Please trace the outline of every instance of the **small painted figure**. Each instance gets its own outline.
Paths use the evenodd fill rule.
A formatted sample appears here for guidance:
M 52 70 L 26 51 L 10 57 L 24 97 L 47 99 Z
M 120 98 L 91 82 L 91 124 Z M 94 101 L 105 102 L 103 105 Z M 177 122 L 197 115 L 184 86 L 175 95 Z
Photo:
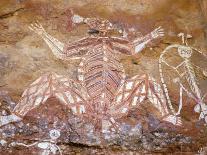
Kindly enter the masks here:
M 164 91 L 166 95 L 169 106 L 170 107 L 172 107 L 171 101 L 168 94 L 168 89 L 165 83 L 162 68 L 162 64 L 164 64 L 171 68 L 176 72 L 178 76 L 177 77 L 173 79 L 173 82 L 179 85 L 180 91 L 179 93 L 180 97 L 179 106 L 178 110 L 176 114 L 177 116 L 180 115 L 183 104 L 183 90 L 187 95 L 188 97 L 192 99 L 197 103 L 194 109 L 195 112 L 200 113 L 199 120 L 204 119 L 207 124 L 207 103 L 206 105 L 205 100 L 206 94 L 202 95 L 201 89 L 199 87 L 198 81 L 195 73 L 194 68 L 198 68 L 202 71 L 203 75 L 207 77 L 206 72 L 206 71 L 200 68 L 192 63 L 191 59 L 193 52 L 197 52 L 201 54 L 202 56 L 206 57 L 202 52 L 194 48 L 189 46 L 186 40 L 193 37 L 190 34 L 184 35 L 184 33 L 180 33 L 179 35 L 178 33 L 178 37 L 182 37 L 182 39 L 183 45 L 177 44 L 171 45 L 166 48 L 162 53 L 160 57 L 159 64 L 161 80 L 164 88 Z M 171 49 L 177 49 L 177 51 L 176 51 L 182 59 L 181 63 L 177 64 L 171 64 L 166 60 L 168 52 L 173 50 Z M 183 84 L 187 82 L 187 85 Z
M 11 146 L 16 146 L 33 147 L 35 146 L 43 150 L 41 153 L 41 155 L 48 155 L 52 153 L 53 154 L 58 154 L 62 155 L 62 152 L 58 145 L 56 144 L 57 142 L 57 140 L 60 136 L 60 131 L 55 129 L 51 129 L 53 130 L 50 130 L 49 134 L 50 138 L 49 140 L 41 140 L 37 142 L 31 144 L 27 144 L 16 142 L 12 142 Z

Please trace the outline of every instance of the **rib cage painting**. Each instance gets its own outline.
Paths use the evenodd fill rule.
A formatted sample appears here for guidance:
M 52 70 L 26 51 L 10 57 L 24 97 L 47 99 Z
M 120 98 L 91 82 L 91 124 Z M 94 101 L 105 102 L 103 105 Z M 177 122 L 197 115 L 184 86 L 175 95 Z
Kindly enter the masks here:
M 206 0 L 184 0 L 180 1 L 168 0 L 104 0 L 100 1 L 82 0 L 59 1 L 51 0 L 21 0 L 11 1 L 1 0 L 0 5 L 0 115 L 0 154 L 20 154 L 25 155 L 29 154 L 48 155 L 55 154 L 59 155 L 74 154 L 160 154 L 207 154 L 207 51 L 206 36 L 207 14 L 206 10 L 207 4 Z
M 142 75 L 137 75 L 131 78 L 127 77 L 117 55 L 121 53 L 129 55 L 133 55 L 141 51 L 146 45 L 148 43 L 154 39 L 164 36 L 164 31 L 160 26 L 142 38 L 138 38 L 131 42 L 127 38 L 119 37 L 114 37 L 109 35 L 110 31 L 117 31 L 108 20 L 93 18 L 84 18 L 78 15 L 74 15 L 72 18 L 73 23 L 77 24 L 84 23 L 88 25 L 92 33 L 91 36 L 69 44 L 64 44 L 48 34 L 39 22 L 29 25 L 29 29 L 40 35 L 45 42 L 46 42 L 56 57 L 62 60 L 81 59 L 78 69 L 78 81 L 73 80 L 61 75 L 57 75 L 56 73 L 48 73 L 42 76 L 32 83 L 24 92 L 21 99 L 14 109 L 13 114 L 9 116 L 1 116 L 1 125 L 21 120 L 28 112 L 46 102 L 48 98 L 54 96 L 61 101 L 61 103 L 70 108 L 75 115 L 86 115 L 87 118 L 93 120 L 97 127 L 99 126 L 101 131 L 106 125 L 101 121 L 103 120 L 108 121 L 107 125 L 111 126 L 113 131 L 119 128 L 115 120 L 123 116 L 127 115 L 130 110 L 135 107 L 138 108 L 142 104 L 144 100 L 148 99 L 154 107 L 158 109 L 164 121 L 167 121 L 176 125 L 181 125 L 180 119 L 173 112 L 169 110 L 161 87 L 155 80 L 155 79 L 146 74 Z M 94 37 L 93 32 L 98 35 Z

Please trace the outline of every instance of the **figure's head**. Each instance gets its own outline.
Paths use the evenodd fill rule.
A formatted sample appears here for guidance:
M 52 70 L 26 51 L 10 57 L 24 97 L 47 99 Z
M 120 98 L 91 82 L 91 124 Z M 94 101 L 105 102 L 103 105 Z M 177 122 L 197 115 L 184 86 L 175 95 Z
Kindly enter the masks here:
M 192 53 L 192 49 L 190 47 L 186 46 L 179 46 L 178 48 L 178 52 L 179 54 L 182 58 L 187 59 L 191 57 Z
M 108 20 L 96 18 L 84 18 L 78 15 L 73 15 L 72 18 L 73 23 L 75 24 L 84 23 L 88 25 L 90 29 L 89 30 L 88 32 L 91 34 L 95 33 L 98 34 L 105 35 L 112 31 L 117 31 L 119 33 L 123 33 L 123 31 L 119 28 L 118 28 L 110 22 Z
M 59 138 L 60 136 L 60 131 L 55 129 L 53 129 L 49 131 L 50 138 L 53 140 L 55 140 Z

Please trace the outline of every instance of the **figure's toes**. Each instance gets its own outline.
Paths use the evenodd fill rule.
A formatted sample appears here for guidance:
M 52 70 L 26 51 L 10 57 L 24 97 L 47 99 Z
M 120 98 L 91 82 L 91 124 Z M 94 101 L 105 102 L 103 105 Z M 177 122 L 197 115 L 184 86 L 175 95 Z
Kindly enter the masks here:
M 41 26 L 37 23 L 34 23 L 34 25 L 38 28 Z
M 39 26 L 37 27 L 41 27 L 42 29 L 42 27 L 41 23 L 37 20 L 36 19 L 36 24 Z
M 0 116 L 0 127 L 13 122 L 18 122 L 22 120 L 23 119 L 13 114 L 12 115 L 4 116 Z
M 158 36 L 162 36 L 160 37 L 165 36 L 165 34 L 161 34 Z
M 160 26 L 158 27 L 154 30 L 158 30 L 163 28 Z
M 165 34 L 165 32 L 163 31 L 159 31 L 159 34 Z
M 178 126 L 182 126 L 182 121 L 179 121 L 175 124 Z
M 180 117 L 177 117 L 176 124 L 174 125 L 181 126 L 182 126 L 182 122 Z
M 9 118 L 8 116 L 0 116 L 0 127 L 1 127 L 9 123 L 10 123 Z
M 205 121 L 206 124 L 207 122 L 207 114 L 204 119 Z
M 164 34 L 166 32 L 162 31 L 159 31 L 159 34 Z
M 160 32 L 164 32 L 164 30 L 165 29 L 161 28 L 157 31 Z
M 34 29 L 30 26 L 27 27 L 32 31 L 34 31 Z
M 30 24 L 31 27 L 34 28 L 35 28 L 34 24 Z

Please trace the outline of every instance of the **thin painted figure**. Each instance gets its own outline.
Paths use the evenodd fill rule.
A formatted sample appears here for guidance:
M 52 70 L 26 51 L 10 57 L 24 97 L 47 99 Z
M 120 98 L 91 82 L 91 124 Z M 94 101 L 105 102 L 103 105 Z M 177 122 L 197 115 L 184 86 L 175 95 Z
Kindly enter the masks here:
M 28 148 L 33 147 L 37 147 L 41 149 L 42 149 L 41 155 L 43 155 L 58 154 L 62 155 L 62 152 L 60 148 L 57 144 L 57 140 L 61 135 L 59 130 L 53 129 L 49 131 L 49 133 L 50 139 L 46 140 L 40 140 L 37 142 L 35 142 L 31 144 L 27 144 L 16 142 L 12 142 L 11 146 L 23 146 Z
M 103 126 L 109 126 L 116 127 L 116 119 L 127 115 L 130 109 L 139 107 L 143 103 L 145 99 L 148 99 L 160 113 L 164 121 L 167 121 L 177 125 L 181 124 L 180 119 L 174 115 L 174 113 L 168 109 L 163 92 L 159 84 L 152 78 L 146 74 L 142 75 L 137 75 L 130 78 L 126 76 L 124 69 L 119 59 L 119 52 L 128 55 L 134 55 L 138 53 L 150 42 L 154 39 L 164 36 L 164 32 L 161 27 L 157 28 L 145 36 L 131 41 L 129 39 L 122 37 L 115 37 L 110 35 L 110 31 L 118 31 L 113 24 L 106 20 L 94 18 L 84 18 L 78 15 L 74 15 L 72 18 L 73 23 L 77 24 L 84 23 L 88 25 L 90 34 L 89 36 L 73 43 L 67 44 L 62 43 L 47 33 L 40 23 L 31 24 L 29 28 L 40 36 L 48 45 L 56 57 L 62 60 L 80 59 L 81 61 L 78 70 L 78 80 L 73 80 L 67 77 L 53 73 L 47 73 L 36 80 L 23 92 L 21 99 L 14 109 L 12 115 L 8 116 L 1 116 L 1 125 L 20 120 L 31 110 L 45 103 L 47 99 L 53 96 L 60 100 L 64 105 L 70 108 L 75 115 L 83 115 L 93 122 L 98 128 L 103 129 Z
M 172 107 L 171 101 L 168 94 L 168 89 L 165 83 L 163 74 L 162 69 L 162 65 L 163 63 L 177 72 L 178 77 L 174 78 L 173 82 L 178 84 L 180 89 L 179 94 L 180 95 L 179 106 L 178 110 L 176 114 L 177 116 L 180 115 L 183 104 L 183 92 L 185 92 L 188 96 L 188 97 L 192 99 L 197 103 L 194 109 L 195 112 L 200 113 L 199 120 L 204 119 L 207 124 L 207 105 L 204 100 L 207 94 L 203 95 L 199 87 L 197 78 L 194 69 L 195 67 L 201 69 L 204 76 L 207 76 L 206 72 L 191 62 L 191 59 L 193 52 L 197 52 L 203 55 L 204 56 L 200 51 L 196 49 L 189 46 L 188 47 L 187 39 L 191 38 L 192 36 L 188 34 L 185 37 L 184 33 L 180 33 L 177 37 L 182 37 L 183 46 L 178 44 L 168 46 L 162 53 L 160 57 L 159 63 L 160 73 L 161 79 L 169 106 L 170 107 L 172 108 L 171 110 L 174 111 L 174 109 Z M 166 59 L 167 55 L 168 52 L 172 50 L 173 49 L 177 49 L 178 55 L 182 58 L 182 62 L 177 65 L 170 64 Z M 183 83 L 187 83 L 187 87 L 185 84 Z

